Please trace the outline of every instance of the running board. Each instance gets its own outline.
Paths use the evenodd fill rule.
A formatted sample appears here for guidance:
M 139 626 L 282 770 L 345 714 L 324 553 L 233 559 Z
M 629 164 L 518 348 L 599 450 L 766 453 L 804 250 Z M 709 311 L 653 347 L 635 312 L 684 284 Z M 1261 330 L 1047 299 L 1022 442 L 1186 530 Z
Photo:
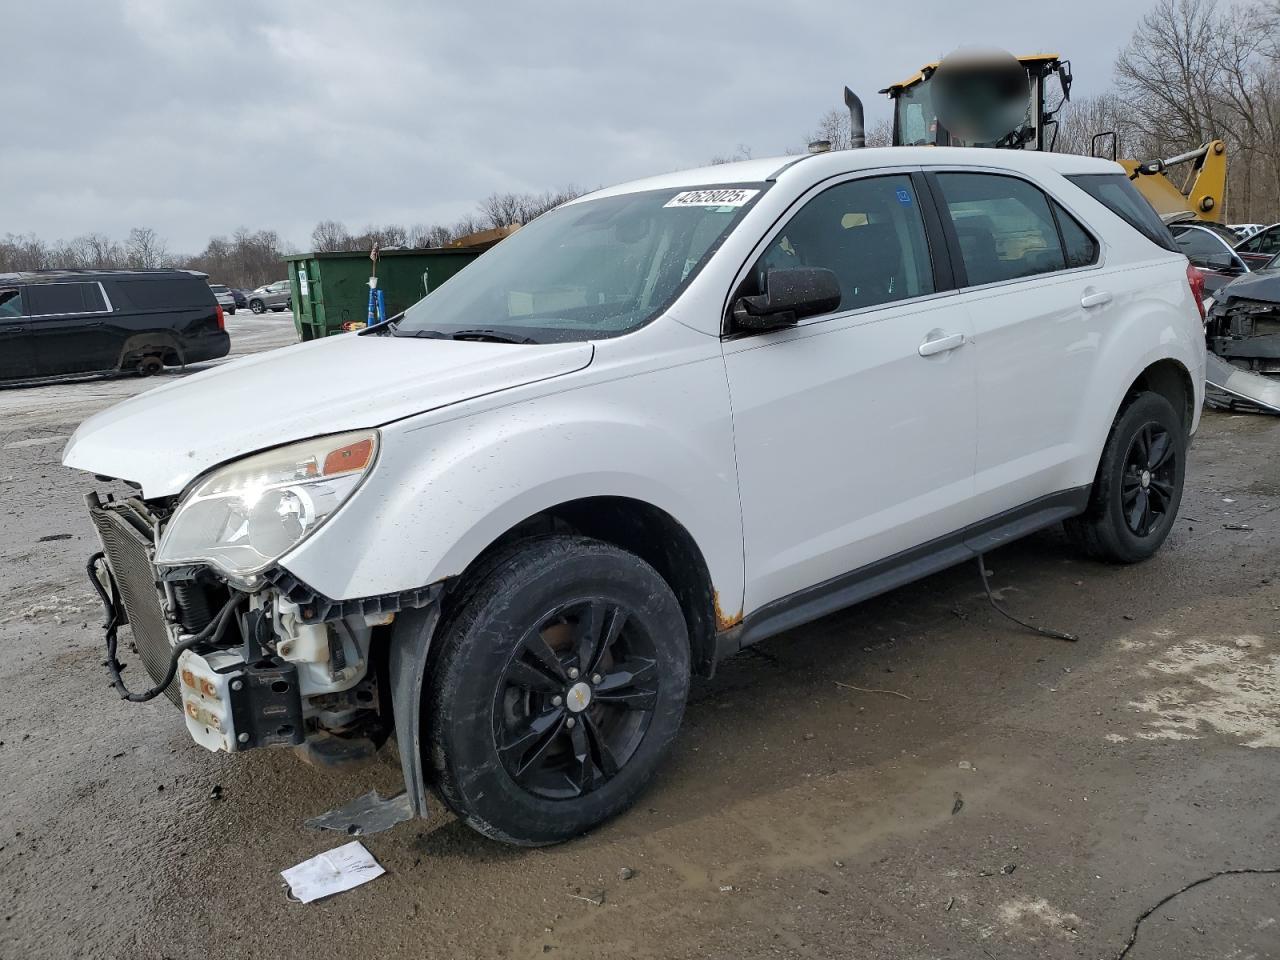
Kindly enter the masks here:
M 1086 511 L 1092 486 L 1088 485 L 1043 497 L 956 532 L 769 603 L 748 615 L 740 625 L 716 635 L 716 661 L 721 660 L 756 642 L 941 571 Z

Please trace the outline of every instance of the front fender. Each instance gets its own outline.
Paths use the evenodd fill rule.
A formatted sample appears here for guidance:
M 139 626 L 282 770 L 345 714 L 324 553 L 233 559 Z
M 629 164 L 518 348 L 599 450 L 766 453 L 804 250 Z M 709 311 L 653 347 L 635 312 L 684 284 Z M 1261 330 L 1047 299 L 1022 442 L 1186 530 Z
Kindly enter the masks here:
M 658 507 L 684 526 L 700 548 L 725 609 L 740 609 L 743 587 L 742 538 L 729 401 L 719 350 L 696 361 L 610 380 L 569 386 L 563 391 L 443 421 L 419 418 L 386 426 L 378 463 L 358 494 L 312 537 L 280 561 L 282 566 L 316 590 L 336 600 L 400 592 L 460 574 L 487 546 L 525 519 L 557 505 L 588 497 L 626 497 Z

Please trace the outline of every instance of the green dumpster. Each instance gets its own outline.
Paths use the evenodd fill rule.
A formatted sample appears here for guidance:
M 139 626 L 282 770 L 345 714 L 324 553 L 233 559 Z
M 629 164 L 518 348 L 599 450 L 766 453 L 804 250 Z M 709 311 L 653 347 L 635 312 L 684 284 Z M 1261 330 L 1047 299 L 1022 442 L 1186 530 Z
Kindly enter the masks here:
M 300 339 L 306 341 L 343 332 L 345 323 L 365 323 L 368 315 L 368 282 L 373 264 L 366 251 L 294 254 L 286 257 L 291 286 L 294 321 Z M 377 267 L 378 285 L 384 293 L 388 317 L 396 315 L 423 297 L 475 259 L 485 248 L 448 248 L 393 249 L 380 251 Z

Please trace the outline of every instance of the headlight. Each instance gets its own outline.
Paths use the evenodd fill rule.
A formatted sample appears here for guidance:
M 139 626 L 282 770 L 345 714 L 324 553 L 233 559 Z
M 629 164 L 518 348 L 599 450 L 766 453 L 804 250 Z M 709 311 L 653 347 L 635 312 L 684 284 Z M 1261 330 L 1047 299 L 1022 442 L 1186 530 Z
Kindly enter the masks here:
M 312 533 L 350 497 L 376 458 L 378 439 L 376 430 L 329 436 L 301 442 L 245 458 L 214 471 L 184 498 L 163 532 L 155 563 L 168 566 L 192 563 L 208 563 L 233 578 L 245 578 L 262 571 Z

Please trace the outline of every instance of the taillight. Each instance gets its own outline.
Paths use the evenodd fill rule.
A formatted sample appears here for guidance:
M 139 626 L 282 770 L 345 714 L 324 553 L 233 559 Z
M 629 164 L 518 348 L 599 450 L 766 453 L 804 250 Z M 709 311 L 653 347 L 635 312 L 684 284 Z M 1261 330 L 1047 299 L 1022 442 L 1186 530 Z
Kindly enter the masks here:
M 1188 261 L 1186 270 L 1187 278 L 1191 291 L 1202 320 L 1206 319 L 1206 312 L 1204 304 L 1205 284 L 1204 278 L 1200 270 Z
M 218 331 L 225 331 L 225 318 L 224 311 L 221 304 L 216 304 L 216 320 Z M 1203 288 L 1203 283 L 1201 285 Z

